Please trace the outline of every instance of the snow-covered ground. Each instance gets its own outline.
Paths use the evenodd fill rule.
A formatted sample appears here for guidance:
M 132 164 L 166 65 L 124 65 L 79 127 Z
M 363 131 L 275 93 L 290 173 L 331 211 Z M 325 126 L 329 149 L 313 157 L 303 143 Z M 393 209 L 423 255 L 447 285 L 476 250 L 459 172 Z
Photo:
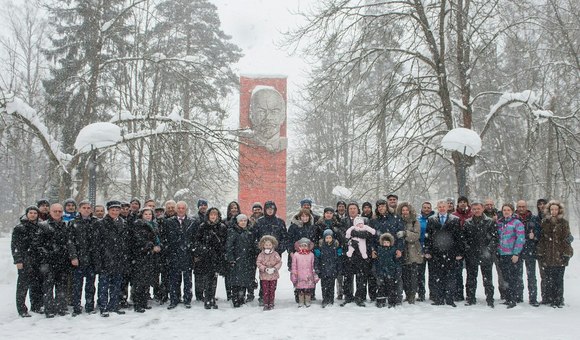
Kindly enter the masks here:
M 0 251 L 5 255 L 0 258 L 0 321 L 0 339 L 128 339 L 162 339 L 181 338 L 209 339 L 214 336 L 230 339 L 395 339 L 578 339 L 578 322 L 580 314 L 580 260 L 573 257 L 565 275 L 565 290 L 566 308 L 554 309 L 544 306 L 537 308 L 522 303 L 510 311 L 500 304 L 493 310 L 485 306 L 482 286 L 478 287 L 478 305 L 469 307 L 460 304 L 457 308 L 432 306 L 426 302 L 389 309 L 379 309 L 368 303 L 365 309 L 352 304 L 345 307 L 334 306 L 322 309 L 318 300 L 311 308 L 297 308 L 293 301 L 293 295 L 288 273 L 284 272 L 278 284 L 275 310 L 264 312 L 255 302 L 235 310 L 225 300 L 225 293 L 222 279 L 218 284 L 219 310 L 205 310 L 201 304 L 194 304 L 192 309 L 187 310 L 180 305 L 174 310 L 152 303 L 153 308 L 142 315 L 129 310 L 125 315 L 113 314 L 108 318 L 84 314 L 75 318 L 69 316 L 47 319 L 42 315 L 35 314 L 30 318 L 20 318 L 16 312 L 14 299 L 16 272 L 10 254 L 10 238 L 0 238 Z M 318 287 L 317 297 L 321 295 Z

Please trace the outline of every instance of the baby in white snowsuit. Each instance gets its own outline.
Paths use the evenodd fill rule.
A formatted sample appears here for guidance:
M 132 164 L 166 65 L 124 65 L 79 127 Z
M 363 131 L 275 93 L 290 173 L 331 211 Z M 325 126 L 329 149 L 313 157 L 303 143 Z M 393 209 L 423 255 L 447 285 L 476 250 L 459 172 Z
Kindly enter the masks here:
M 377 234 L 375 230 L 369 226 L 364 224 L 364 219 L 361 217 L 355 217 L 353 224 L 355 224 L 346 231 L 346 238 L 351 240 L 349 243 L 347 254 L 348 257 L 352 257 L 355 250 L 354 246 L 352 245 L 353 241 L 357 241 L 359 250 L 361 254 L 363 259 L 368 259 L 366 244 L 366 239 L 357 237 L 351 237 L 351 233 L 353 230 L 360 231 L 367 231 L 373 235 Z

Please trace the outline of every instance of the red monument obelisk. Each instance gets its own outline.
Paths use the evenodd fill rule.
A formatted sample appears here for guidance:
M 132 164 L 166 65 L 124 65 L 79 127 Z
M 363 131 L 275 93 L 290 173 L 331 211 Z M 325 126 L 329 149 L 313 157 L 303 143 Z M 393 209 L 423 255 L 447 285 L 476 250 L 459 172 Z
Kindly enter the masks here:
M 286 137 L 287 81 L 286 77 L 274 76 L 240 76 L 240 128 L 249 130 L 243 132 L 239 149 L 239 160 L 238 199 L 242 212 L 249 216 L 252 212 L 251 208 L 254 202 L 259 202 L 263 205 L 265 201 L 272 200 L 277 204 L 277 216 L 286 221 L 286 151 L 287 141 Z

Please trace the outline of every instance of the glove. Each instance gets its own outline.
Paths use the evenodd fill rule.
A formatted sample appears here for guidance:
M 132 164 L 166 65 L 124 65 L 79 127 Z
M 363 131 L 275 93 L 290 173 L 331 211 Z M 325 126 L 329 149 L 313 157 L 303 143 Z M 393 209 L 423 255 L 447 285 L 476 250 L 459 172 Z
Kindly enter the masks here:
M 396 234 L 397 238 L 402 238 L 406 236 L 406 231 L 398 231 Z
M 320 249 L 314 249 L 313 252 L 316 257 L 320 257 L 321 251 L 320 253 Z
M 343 253 L 342 248 L 338 248 L 337 251 L 337 253 L 338 257 L 342 256 Z
M 276 270 L 275 268 L 267 268 L 265 269 L 266 273 L 270 274 L 274 274 Z

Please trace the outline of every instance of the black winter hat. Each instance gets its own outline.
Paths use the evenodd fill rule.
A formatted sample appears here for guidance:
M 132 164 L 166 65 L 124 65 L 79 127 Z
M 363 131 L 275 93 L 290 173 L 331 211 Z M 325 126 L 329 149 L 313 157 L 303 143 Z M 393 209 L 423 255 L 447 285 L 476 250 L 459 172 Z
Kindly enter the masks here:
M 549 202 L 545 199 L 543 198 L 541 198 L 537 200 L 537 205 L 541 203 L 546 204 Z
M 457 203 L 463 202 L 467 202 L 465 203 L 469 204 L 469 201 L 467 197 L 465 196 L 459 196 L 457 200 Z
M 116 200 L 111 200 L 106 203 L 107 210 L 111 209 L 112 208 L 121 208 L 121 202 Z
M 203 205 L 208 206 L 208 201 L 206 199 L 200 198 L 199 200 L 198 198 L 197 204 L 197 208 L 201 207 Z
M 40 213 L 39 209 L 37 208 L 39 207 L 33 206 L 28 206 L 25 211 L 25 214 L 28 214 L 29 211 L 34 210 L 38 213 Z
M 262 209 L 262 206 L 260 202 L 256 202 L 252 205 L 252 209 L 258 208 Z
M 367 207 L 368 207 L 372 208 L 372 204 L 371 203 L 367 201 L 368 202 L 364 202 L 362 205 L 362 208 Z
M 378 199 L 380 200 L 377 200 L 375 204 L 376 206 L 377 207 L 381 205 L 387 205 L 387 204 L 386 200 L 382 199 Z
M 274 201 L 266 201 L 264 205 L 264 210 L 269 209 L 267 208 L 272 208 L 276 210 L 277 209 L 276 205 Z
M 346 209 L 346 205 L 347 206 L 346 202 L 341 200 L 342 201 L 338 201 L 336 205 L 337 209 L 339 205 L 344 205 Z
M 39 200 L 38 200 L 36 204 L 37 207 L 40 207 L 42 205 L 46 205 L 50 206 L 50 202 L 47 199 L 43 198 Z
M 324 213 L 329 212 L 330 212 L 334 213 L 334 209 L 331 207 L 325 207 L 324 209 Z
M 131 199 L 129 203 L 132 204 L 132 203 L 136 203 L 140 206 L 138 207 L 141 207 L 141 202 L 138 200 L 140 199 L 134 198 L 132 199 Z
M 75 207 L 76 209 L 77 205 L 76 201 L 72 198 L 69 198 L 67 199 L 63 202 L 64 207 L 65 206 L 68 204 L 72 203 Z

